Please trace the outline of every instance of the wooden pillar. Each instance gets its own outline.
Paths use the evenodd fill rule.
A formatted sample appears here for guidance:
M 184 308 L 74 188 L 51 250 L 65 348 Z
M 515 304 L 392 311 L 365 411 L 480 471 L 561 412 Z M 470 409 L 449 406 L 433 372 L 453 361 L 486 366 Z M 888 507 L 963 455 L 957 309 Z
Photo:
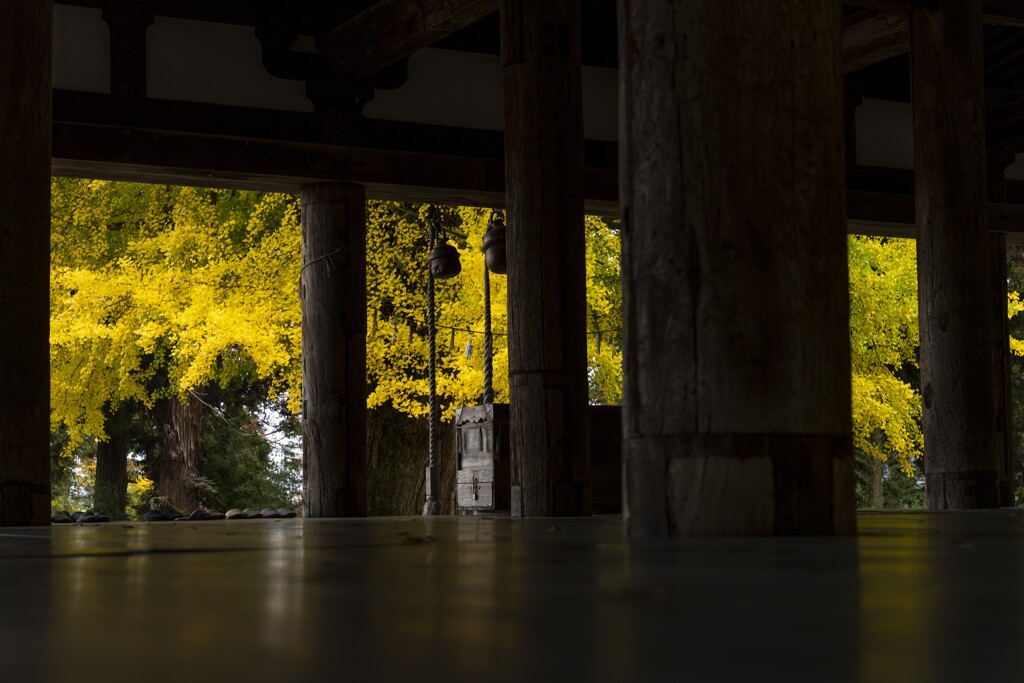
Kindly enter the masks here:
M 994 250 L 988 235 L 984 77 L 982 43 L 982 0 L 940 3 L 936 9 L 915 11 L 912 21 L 912 87 L 914 115 L 916 210 L 919 229 L 918 260 L 921 376 L 926 479 L 931 510 L 998 507 L 999 503 L 999 417 L 995 408 L 995 305 L 991 282 Z
M 843 97 L 840 50 L 840 3 L 811 0 L 619 0 L 622 133 L 620 158 L 625 334 L 624 367 L 624 445 L 627 529 L 631 537 L 845 534 L 855 531 L 854 517 L 843 145 Z
M 305 513 L 310 517 L 362 516 L 366 514 L 366 256 L 365 252 L 366 206 L 365 189 L 359 185 L 339 183 L 304 186 L 301 190 L 303 268 L 301 278 L 303 378 L 303 429 Z
M 993 302 L 993 349 L 994 393 L 996 420 L 996 455 L 998 467 L 998 485 L 1000 506 L 1015 506 L 1015 481 L 1016 465 L 1014 452 L 1012 382 L 1011 377 L 1011 354 L 1009 346 L 1009 321 L 1007 316 L 1008 276 L 1007 234 L 989 232 L 991 265 L 989 281 L 990 285 L 990 296 Z M 988 170 L 988 197 L 990 201 L 1006 202 L 1006 182 L 1005 169 L 1016 161 L 1012 150 L 996 150 L 988 149 L 986 162 Z
M 508 300 L 512 513 L 525 516 L 590 515 L 591 499 L 587 420 L 588 393 L 585 307 L 585 254 L 583 214 L 583 151 L 579 0 L 501 0 L 505 124 L 506 192 L 508 215 Z
M 4 0 L 0 21 L 0 149 L 0 261 L 0 384 L 4 389 L 0 394 L 0 526 L 49 523 L 50 505 L 49 466 L 49 363 L 48 348 L 49 298 L 49 229 L 50 219 L 52 4 L 49 0 Z
M 992 336 L 994 409 L 995 415 L 995 440 L 999 501 L 999 506 L 1015 506 L 1015 464 L 1013 438 L 1013 404 L 1011 392 L 1011 363 L 1009 343 L 1009 323 L 1006 305 L 1008 292 L 1007 273 L 1007 242 L 1005 233 L 990 234 L 988 238 L 992 266 L 989 279 L 990 285 L 989 291 L 994 304 L 992 325 L 995 332 Z

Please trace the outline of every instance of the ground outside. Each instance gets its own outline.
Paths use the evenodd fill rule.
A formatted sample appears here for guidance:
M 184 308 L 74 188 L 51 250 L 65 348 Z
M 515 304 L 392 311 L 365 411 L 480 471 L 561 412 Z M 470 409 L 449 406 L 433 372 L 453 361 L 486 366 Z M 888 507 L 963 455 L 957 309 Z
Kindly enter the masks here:
M 487 517 L 381 518 L 358 520 L 261 520 L 80 525 L 0 529 L 0 662 L 4 681 L 539 681 L 1024 681 L 1024 510 L 966 513 L 861 513 L 857 538 L 699 540 L 627 544 L 621 518 L 519 520 Z

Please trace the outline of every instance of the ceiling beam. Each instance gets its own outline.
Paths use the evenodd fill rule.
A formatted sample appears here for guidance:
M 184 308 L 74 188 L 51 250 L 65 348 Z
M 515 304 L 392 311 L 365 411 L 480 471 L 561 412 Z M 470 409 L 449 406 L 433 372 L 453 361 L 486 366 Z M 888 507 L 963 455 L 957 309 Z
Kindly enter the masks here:
M 983 0 L 983 22 L 988 25 L 997 25 L 1024 28 L 1024 4 L 1017 0 Z M 936 7 L 940 0 L 842 0 L 844 5 L 866 9 L 895 12 L 905 12 Z
M 899 12 L 906 12 L 921 9 L 935 8 L 938 4 L 939 0 L 842 0 L 843 5 L 868 9 Z
M 56 121 L 53 128 L 53 156 L 52 169 L 53 175 L 127 181 L 296 193 L 302 185 L 326 182 L 352 182 L 364 185 L 370 198 L 446 203 L 458 205 L 499 207 L 504 205 L 504 163 L 502 158 L 416 152 L 359 146 L 207 135 L 186 132 Z M 591 214 L 614 214 L 617 209 L 618 176 L 615 168 L 589 166 L 585 171 L 586 208 Z
M 355 80 L 365 78 L 409 55 L 440 40 L 445 37 L 466 27 L 498 9 L 499 0 L 420 0 L 416 3 L 405 0 L 383 0 L 330 31 L 326 38 L 323 50 L 334 73 L 344 78 Z
M 844 18 L 842 38 L 843 52 L 843 72 L 849 73 L 899 55 L 909 51 L 910 37 L 909 17 L 907 13 L 865 10 L 848 16 Z
M 983 0 L 983 19 L 985 24 L 1024 28 L 1024 4 L 1017 0 Z
M 53 175 L 167 184 L 297 193 L 302 185 L 324 182 L 348 181 L 365 185 L 369 198 L 459 205 L 500 207 L 504 205 L 504 169 L 502 159 L 433 154 L 364 147 L 250 139 L 56 121 L 53 130 Z M 848 192 L 848 231 L 852 234 L 916 238 L 914 195 L 905 193 L 852 190 Z M 612 168 L 590 166 L 585 170 L 586 210 L 590 214 L 617 215 L 618 172 Z M 1006 234 L 1012 243 L 1024 242 L 1024 203 L 989 202 L 990 231 Z
M 887 59 L 909 52 L 910 42 L 909 10 L 926 8 L 936 5 L 932 0 L 850 0 L 846 4 L 866 8 L 843 18 L 843 45 L 844 73 L 850 73 Z M 983 20 L 986 24 L 1020 28 L 1024 28 L 1024 3 L 1019 0 L 984 0 L 983 11 Z

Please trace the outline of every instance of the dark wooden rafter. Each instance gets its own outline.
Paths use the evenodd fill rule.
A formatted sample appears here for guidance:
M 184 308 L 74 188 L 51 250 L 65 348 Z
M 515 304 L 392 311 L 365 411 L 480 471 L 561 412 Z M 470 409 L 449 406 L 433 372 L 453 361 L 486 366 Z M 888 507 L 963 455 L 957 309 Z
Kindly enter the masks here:
M 367 77 L 403 58 L 467 26 L 498 9 L 498 0 L 422 0 L 418 3 L 404 0 L 383 0 L 370 8 L 330 31 L 325 41 L 324 52 L 335 74 L 348 79 L 356 80 Z
M 504 205 L 504 166 L 501 156 L 485 157 L 455 153 L 443 154 L 346 145 L 329 145 L 292 141 L 206 135 L 176 131 L 159 131 L 143 128 L 59 122 L 53 128 L 54 153 L 53 174 L 65 176 L 298 193 L 300 186 L 320 182 L 352 181 L 364 184 L 371 198 L 500 207 Z M 588 213 L 610 215 L 616 212 L 617 174 L 615 168 L 591 166 L 585 170 Z
M 1020 28 L 1024 28 L 1024 4 L 1017 0 L 984 0 L 983 5 L 983 20 L 985 24 Z
M 988 29 L 985 33 L 985 58 L 984 63 L 986 79 L 990 79 L 994 76 L 998 76 L 1002 70 L 1012 65 L 1024 52 L 1021 46 L 1022 44 L 1020 31 L 1011 27 L 995 26 Z
M 110 96 L 56 90 L 54 98 L 53 173 L 59 175 L 270 191 L 297 192 L 302 185 L 318 182 L 353 181 L 366 185 L 368 197 L 497 207 L 505 205 L 502 133 L 396 122 L 362 120 L 358 125 L 359 144 L 325 144 L 317 141 L 318 119 L 316 114 L 243 110 L 237 107 L 145 100 L 134 126 L 112 124 L 114 103 Z M 853 167 L 849 176 L 849 226 L 851 233 L 914 237 L 913 172 Z M 591 141 L 585 145 L 587 212 L 608 215 L 617 213 L 616 145 Z M 1013 243 L 1024 239 L 1024 204 L 1019 202 L 1023 193 L 1017 189 L 1009 201 L 990 203 L 991 230 L 1008 234 Z
M 350 18 L 373 4 L 375 0 L 347 0 L 340 2 L 333 0 L 290 0 L 286 3 L 276 0 L 60 0 L 60 4 L 117 11 L 129 11 L 166 17 L 250 26 L 255 25 L 260 17 L 279 15 L 284 7 L 295 20 L 295 25 L 302 34 L 314 35 L 325 27 L 331 27 Z
M 995 25 L 1024 27 L 1024 5 L 1017 0 L 983 0 L 983 22 L 988 25 Z M 938 7 L 940 0 L 843 0 L 843 4 L 848 6 L 886 11 L 905 12 Z
M 844 73 L 849 73 L 907 52 L 909 48 L 909 18 L 907 13 L 865 10 L 845 17 L 843 21 L 843 65 Z
M 908 52 L 910 47 L 909 11 L 936 5 L 934 0 L 863 0 L 843 3 L 865 9 L 844 17 L 843 39 L 844 73 L 849 73 Z M 986 24 L 999 27 L 1024 28 L 1024 4 L 1016 0 L 986 0 L 984 19 Z M 1009 35 L 1010 45 L 1007 52 L 1000 52 L 998 60 L 986 65 L 990 72 L 1024 54 L 1017 36 Z

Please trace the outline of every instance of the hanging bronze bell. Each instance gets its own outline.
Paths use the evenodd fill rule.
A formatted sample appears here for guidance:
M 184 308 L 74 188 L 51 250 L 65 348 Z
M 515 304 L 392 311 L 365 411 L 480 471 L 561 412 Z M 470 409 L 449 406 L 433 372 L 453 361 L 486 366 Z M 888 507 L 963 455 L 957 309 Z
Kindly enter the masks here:
M 431 274 L 438 279 L 448 279 L 457 276 L 461 271 L 461 265 L 458 250 L 443 240 L 441 240 L 434 248 L 431 252 L 429 258 L 429 266 Z
M 499 218 L 490 221 L 482 242 L 482 247 L 485 257 L 485 263 L 488 270 L 497 274 L 507 274 L 506 228 L 503 221 Z

